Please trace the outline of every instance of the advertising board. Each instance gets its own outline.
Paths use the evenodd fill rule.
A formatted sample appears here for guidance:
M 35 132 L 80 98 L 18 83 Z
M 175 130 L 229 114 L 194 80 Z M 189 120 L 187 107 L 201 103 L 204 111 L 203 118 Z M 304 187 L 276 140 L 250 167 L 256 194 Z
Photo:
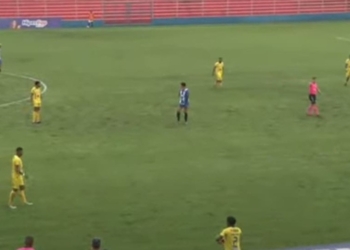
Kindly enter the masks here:
M 34 29 L 55 28 L 60 28 L 61 26 L 61 19 L 55 18 L 42 18 L 44 19 L 38 18 L 14 18 L 10 19 L 0 19 L 0 29 Z

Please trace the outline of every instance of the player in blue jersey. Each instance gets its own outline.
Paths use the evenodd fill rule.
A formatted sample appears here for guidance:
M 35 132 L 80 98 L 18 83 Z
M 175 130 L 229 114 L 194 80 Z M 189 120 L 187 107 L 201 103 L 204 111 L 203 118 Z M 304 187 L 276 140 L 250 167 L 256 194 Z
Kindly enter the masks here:
M 0 44 L 0 73 L 2 70 L 2 59 L 1 54 L 2 50 L 1 52 L 2 48 L 2 44 Z
M 189 90 L 186 86 L 186 84 L 187 83 L 183 82 L 180 84 L 179 99 L 179 106 L 177 112 L 177 121 L 180 122 L 181 117 L 181 113 L 183 110 L 185 123 L 189 122 L 188 121 L 188 117 L 189 99 Z

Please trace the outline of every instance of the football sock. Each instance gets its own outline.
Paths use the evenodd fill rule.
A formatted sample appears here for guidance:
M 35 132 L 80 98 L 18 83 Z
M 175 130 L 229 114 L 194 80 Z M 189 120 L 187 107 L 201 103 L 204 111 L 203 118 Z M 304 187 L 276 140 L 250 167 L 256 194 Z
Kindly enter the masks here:
M 308 112 L 308 115 L 311 115 L 312 113 L 312 107 L 313 109 L 312 105 L 310 105 L 307 112 Z
M 311 108 L 310 113 L 311 115 L 315 115 L 318 111 L 318 108 L 316 104 L 312 104 L 314 105 L 311 105 L 310 110 Z
M 13 205 L 13 202 L 16 195 L 16 191 L 15 193 L 12 189 L 9 196 L 9 205 Z
M 36 111 L 33 111 L 32 118 L 33 116 L 32 121 L 34 123 L 36 123 L 36 119 L 37 115 L 36 117 Z
M 41 112 L 39 111 L 37 111 L 37 122 L 41 122 Z
M 23 203 L 27 203 L 26 194 L 25 196 L 25 192 L 23 189 L 21 192 L 20 190 L 20 195 L 22 199 Z
M 185 122 L 189 121 L 188 120 L 188 114 L 189 113 L 185 112 L 184 117 Z
M 318 115 L 319 115 L 319 109 L 317 105 L 315 105 L 314 110 L 315 114 Z
M 181 121 L 180 120 L 181 113 L 179 112 L 177 112 L 177 121 Z

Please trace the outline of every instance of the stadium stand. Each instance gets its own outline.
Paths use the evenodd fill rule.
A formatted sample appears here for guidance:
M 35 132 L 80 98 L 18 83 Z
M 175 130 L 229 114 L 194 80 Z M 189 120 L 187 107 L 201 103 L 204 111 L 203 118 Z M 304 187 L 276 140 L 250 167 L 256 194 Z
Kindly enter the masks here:
M 283 15 L 288 14 L 292 15 L 301 14 L 330 13 L 334 13 L 349 12 L 350 1 L 346 0 L 59 0 L 19 0 L 15 1 L 11 0 L 0 0 L 0 16 L 3 18 L 42 18 L 57 17 L 67 20 L 86 20 L 90 10 L 94 11 L 96 19 L 102 19 L 108 24 L 149 24 L 153 19 L 170 18 L 211 17 L 265 15 Z

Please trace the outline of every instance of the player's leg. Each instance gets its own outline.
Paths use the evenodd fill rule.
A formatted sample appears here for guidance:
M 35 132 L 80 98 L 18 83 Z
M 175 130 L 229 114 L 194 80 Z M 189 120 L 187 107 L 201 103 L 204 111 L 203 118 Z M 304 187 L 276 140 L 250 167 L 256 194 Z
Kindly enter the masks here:
M 37 123 L 41 123 L 41 107 L 39 106 L 36 108 L 37 112 Z
M 35 124 L 37 120 L 37 115 L 35 106 L 33 106 L 32 121 L 33 124 Z
M 343 85 L 347 86 L 348 84 L 348 82 L 350 78 L 350 73 L 348 70 L 346 73 L 346 77 L 345 84 Z
M 319 112 L 319 108 L 317 104 L 315 104 L 315 112 L 316 116 L 319 116 L 321 114 Z
M 215 86 L 217 87 L 219 84 L 219 77 L 218 73 L 216 73 L 215 78 Z
M 186 124 L 188 121 L 188 107 L 187 107 L 185 108 L 184 109 L 184 118 Z
M 20 195 L 23 203 L 27 205 L 32 205 L 32 203 L 27 201 L 26 194 L 25 195 L 25 190 L 24 181 L 23 183 L 22 181 L 23 185 L 20 185 L 19 188 L 20 191 L 19 192 Z
M 318 108 L 316 104 L 316 95 L 310 95 L 311 106 L 310 115 L 316 115 L 314 114 L 318 115 L 319 111 L 318 113 Z
M 9 195 L 9 199 L 8 204 L 11 209 L 16 209 L 16 206 L 14 206 L 14 200 L 17 194 L 19 187 L 19 182 L 17 178 L 12 178 L 12 189 Z
M 40 109 L 37 104 L 34 104 L 33 111 L 33 123 L 36 124 L 40 122 Z
M 9 200 L 8 204 L 11 209 L 16 209 L 16 206 L 14 206 L 14 200 L 17 194 L 18 190 L 18 189 L 13 188 L 10 193 L 9 196 Z
M 314 99 L 313 95 L 309 95 L 310 105 L 307 111 L 308 116 L 309 115 L 312 115 L 313 114 L 314 104 Z
M 319 110 L 318 106 L 316 102 L 316 98 L 317 98 L 315 94 L 313 101 L 314 110 L 314 114 L 317 116 L 319 116 Z
M 180 122 L 181 117 L 181 113 L 182 109 L 181 106 L 179 106 L 176 113 L 177 121 Z
M 22 184 L 19 188 L 19 193 L 23 203 L 27 203 L 27 201 L 25 193 L 25 186 L 23 185 Z
M 217 73 L 216 76 L 216 85 L 217 87 L 221 87 L 222 85 L 222 73 Z
M 19 179 L 19 193 L 21 198 L 23 202 L 23 203 L 27 203 L 26 195 L 25 194 L 25 190 L 24 179 L 22 175 Z

